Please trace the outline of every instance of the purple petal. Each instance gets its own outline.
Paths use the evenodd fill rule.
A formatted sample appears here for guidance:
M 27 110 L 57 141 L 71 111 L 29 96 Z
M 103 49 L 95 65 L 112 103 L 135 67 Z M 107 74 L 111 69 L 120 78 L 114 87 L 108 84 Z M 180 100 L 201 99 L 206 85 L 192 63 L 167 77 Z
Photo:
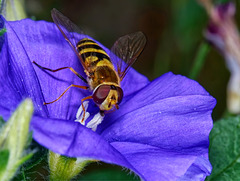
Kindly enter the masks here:
M 198 157 L 195 161 L 194 164 L 192 164 L 184 175 L 185 176 L 180 177 L 179 181 L 192 180 L 205 180 L 206 176 L 210 175 L 211 173 L 212 168 L 211 164 L 209 164 L 208 156 L 200 156 L 202 157 Z
M 104 138 L 110 142 L 114 142 L 115 140 L 122 141 L 134 142 L 152 145 L 153 146 L 159 146 L 163 148 L 180 149 L 185 152 L 192 150 L 196 152 L 201 151 L 197 148 L 203 146 L 207 148 L 208 144 L 208 136 L 212 127 L 211 118 L 211 113 L 212 109 L 215 105 L 215 100 L 210 96 L 180 96 L 176 97 L 164 99 L 127 113 L 116 119 L 113 124 L 103 131 L 101 134 Z M 122 108 L 127 110 L 127 106 Z M 137 121 L 130 121 L 135 120 Z
M 84 158 L 95 159 L 107 162 L 107 163 L 116 164 L 126 167 L 132 170 L 137 173 L 141 176 L 141 173 L 136 170 L 121 153 L 109 144 L 106 140 L 102 139 L 102 137 L 91 130 L 75 122 L 58 119 L 48 119 L 40 117 L 35 116 L 33 119 L 35 123 L 32 123 L 31 128 L 33 131 L 33 136 L 37 142 L 48 148 L 53 151 L 60 154 L 65 155 L 72 157 L 79 157 Z
M 152 146 L 156 150 L 155 157 L 151 159 L 159 162 L 153 163 L 149 159 L 145 159 L 144 163 L 149 165 L 142 168 L 141 173 L 145 172 L 143 168 L 154 166 L 157 168 L 163 166 L 172 173 L 177 173 L 171 166 L 171 160 L 158 158 L 157 150 L 165 151 L 167 156 L 169 152 L 180 157 L 186 157 L 182 164 L 186 162 L 185 167 L 179 163 L 180 167 L 177 170 L 182 173 L 194 173 L 183 177 L 196 177 L 195 180 L 201 180 L 211 173 L 211 165 L 207 158 L 202 155 L 207 155 L 209 143 L 208 139 L 209 133 L 212 127 L 212 123 L 211 112 L 216 103 L 215 99 L 210 96 L 198 83 L 181 76 L 176 76 L 172 74 L 165 74 L 164 76 L 156 80 L 141 91 L 121 107 L 126 112 L 119 111 L 120 115 L 112 115 L 109 119 L 105 121 L 104 129 L 101 134 L 106 139 L 127 158 L 135 157 L 139 154 L 139 161 L 135 162 L 131 159 L 130 163 L 136 168 L 141 165 L 140 158 L 144 152 L 138 153 L 139 151 L 136 146 L 135 151 L 129 152 L 125 156 L 124 152 L 131 148 L 125 146 L 121 146 L 121 143 L 133 143 Z M 154 174 L 148 174 L 148 178 L 152 178 L 149 180 L 156 180 L 150 176 L 157 174 L 160 170 L 156 169 Z M 149 94 L 149 104 L 143 105 L 148 101 L 143 101 L 147 99 Z M 168 79 L 170 84 L 163 84 Z M 176 158 L 180 163 L 182 159 Z M 197 162 L 201 157 L 202 162 Z M 168 173 L 163 170 L 162 174 Z M 162 86 L 158 87 L 156 82 Z M 180 176 L 172 174 L 173 177 Z M 178 78 L 178 82 L 173 83 Z M 149 170 L 145 169 L 147 174 Z M 149 92 L 147 95 L 145 91 Z M 165 94 L 167 91 L 168 95 Z
M 17 38 L 10 28 L 5 34 L 4 39 L 5 43 L 3 45 L 1 52 L 1 58 L 0 65 L 1 69 L 0 74 L 0 86 L 1 84 L 0 93 L 0 102 L 1 106 L 8 108 L 10 110 L 14 110 L 18 104 L 23 98 L 27 97 L 31 97 L 34 101 L 35 107 L 45 110 L 42 115 L 46 115 L 46 108 L 44 109 L 42 105 L 43 97 L 40 91 L 39 85 L 35 83 L 37 80 L 36 76 L 34 73 L 32 66 L 28 66 L 30 65 L 29 59 L 24 50 L 22 46 L 21 42 L 17 41 Z M 14 45 L 19 48 L 11 50 L 7 43 L 8 41 L 7 33 L 12 33 L 10 37 L 15 40 Z M 36 112 L 39 113 L 39 111 Z
M 126 114 L 117 120 L 107 129 L 101 135 L 112 144 L 118 151 L 122 153 L 137 170 L 151 180 L 157 180 L 153 176 L 158 174 L 163 174 L 163 178 L 167 177 L 169 173 L 172 173 L 170 179 L 181 176 L 179 174 L 185 175 L 190 166 L 195 165 L 195 160 L 203 155 L 208 153 L 208 148 L 209 144 L 208 137 L 210 131 L 212 127 L 211 118 L 211 109 L 215 104 L 215 100 L 208 96 L 180 96 L 177 98 L 170 98 L 164 99 L 155 104 L 152 104 Z M 206 158 L 205 161 L 200 167 L 204 167 L 205 171 L 201 170 L 203 177 L 210 174 L 211 168 L 210 162 Z M 138 148 L 135 144 L 140 144 L 146 146 L 150 146 L 149 150 L 141 151 Z M 132 143 L 134 150 L 125 154 L 126 151 L 132 148 L 125 143 Z M 152 155 L 149 154 L 151 149 L 153 149 Z M 118 147 L 115 147 L 116 141 Z M 153 172 L 155 173 L 149 173 L 149 171 Z M 159 167 L 161 171 L 160 173 L 159 172 Z
M 192 155 L 187 155 L 169 150 L 164 149 L 147 145 L 130 142 L 115 142 L 111 144 L 120 151 L 132 164 L 138 172 L 142 174 L 146 180 L 159 180 L 160 177 L 162 181 L 163 180 L 176 180 L 182 176 L 186 173 L 188 168 L 189 168 L 196 158 L 196 156 Z M 209 161 L 207 165 L 210 165 Z

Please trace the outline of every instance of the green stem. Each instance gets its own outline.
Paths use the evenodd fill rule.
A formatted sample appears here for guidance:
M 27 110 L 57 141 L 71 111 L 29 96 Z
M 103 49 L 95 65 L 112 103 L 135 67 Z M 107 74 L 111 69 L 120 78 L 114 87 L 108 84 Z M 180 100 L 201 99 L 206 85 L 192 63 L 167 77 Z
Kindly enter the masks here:
M 201 43 L 196 56 L 194 62 L 193 66 L 189 74 L 189 78 L 194 79 L 196 80 L 205 62 L 206 58 L 206 57 L 210 49 L 210 47 L 208 43 L 204 42 L 202 43 Z

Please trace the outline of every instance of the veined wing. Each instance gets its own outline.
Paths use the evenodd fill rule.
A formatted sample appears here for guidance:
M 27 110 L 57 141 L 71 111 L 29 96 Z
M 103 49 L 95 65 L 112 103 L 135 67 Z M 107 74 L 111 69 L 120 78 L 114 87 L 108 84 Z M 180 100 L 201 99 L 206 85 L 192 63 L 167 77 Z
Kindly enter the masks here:
M 64 37 L 66 41 L 67 41 L 74 51 L 75 53 L 78 57 L 82 65 L 87 72 L 87 68 L 85 64 L 83 59 L 82 58 L 79 54 L 76 48 L 77 42 L 81 39 L 77 39 L 76 37 L 76 33 L 81 34 L 83 34 L 83 32 L 79 29 L 77 25 L 76 25 L 70 20 L 60 12 L 54 8 L 53 10 L 52 8 L 51 15 L 53 20 L 56 25 Z
M 121 80 L 124 78 L 129 69 L 132 65 L 137 59 L 143 50 L 146 44 L 146 39 L 145 35 L 141 32 L 136 32 L 121 37 L 116 41 L 111 49 L 111 52 L 115 54 L 117 57 L 117 71 Z

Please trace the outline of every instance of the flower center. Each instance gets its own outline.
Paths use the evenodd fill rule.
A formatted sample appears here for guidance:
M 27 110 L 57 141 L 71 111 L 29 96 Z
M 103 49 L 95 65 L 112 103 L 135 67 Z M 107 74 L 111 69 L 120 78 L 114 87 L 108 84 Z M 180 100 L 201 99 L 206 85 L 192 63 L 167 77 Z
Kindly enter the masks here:
M 94 117 L 86 124 L 86 120 L 89 118 L 90 114 L 90 113 L 86 111 L 88 107 L 89 103 L 89 101 L 85 101 L 84 103 L 83 101 L 83 105 L 85 109 L 85 117 L 84 114 L 84 110 L 83 112 L 82 104 L 79 108 L 76 114 L 76 118 L 75 122 L 80 122 L 80 123 L 88 128 L 93 129 L 91 130 L 96 131 L 98 125 L 103 121 L 104 117 L 104 116 L 101 115 L 99 111 L 96 115 L 95 113 Z M 84 117 L 84 118 L 83 120 L 83 115 Z

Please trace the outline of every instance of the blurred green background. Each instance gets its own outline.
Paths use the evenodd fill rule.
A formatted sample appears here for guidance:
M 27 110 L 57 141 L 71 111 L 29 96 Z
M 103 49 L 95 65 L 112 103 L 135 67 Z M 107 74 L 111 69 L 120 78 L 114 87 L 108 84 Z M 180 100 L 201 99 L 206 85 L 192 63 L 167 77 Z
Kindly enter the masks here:
M 136 31 L 141 31 L 145 33 L 148 39 L 146 48 L 138 60 L 133 66 L 136 70 L 145 75 L 151 80 L 156 78 L 167 72 L 171 71 L 176 74 L 180 74 L 189 77 L 191 71 L 196 57 L 202 46 L 208 49 L 207 53 L 204 57 L 204 63 L 202 68 L 196 79 L 209 93 L 217 99 L 217 104 L 213 112 L 213 119 L 216 120 L 222 117 L 226 110 L 226 89 L 229 77 L 229 72 L 225 65 L 225 61 L 216 49 L 206 45 L 204 37 L 204 30 L 208 23 L 208 18 L 204 9 L 196 0 L 173 0 L 169 1 L 161 0 L 123 0 L 119 1 L 113 0 L 47 0 L 26 0 L 26 9 L 29 16 L 37 20 L 41 20 L 52 21 L 50 13 L 52 8 L 56 8 L 69 18 L 83 30 L 87 34 L 99 41 L 110 49 L 117 37 Z M 101 167 L 94 163 L 89 171 L 88 166 L 83 174 L 86 179 L 91 179 L 91 172 L 97 173 Z M 115 169 L 120 170 L 122 168 L 115 166 L 109 166 L 107 170 L 113 176 L 107 179 L 121 180 L 115 173 Z M 235 1 L 237 11 L 239 8 L 239 2 Z M 130 178 L 126 176 L 126 181 Z M 218 0 L 216 3 L 223 2 Z M 239 15 L 237 14 L 236 20 Z

